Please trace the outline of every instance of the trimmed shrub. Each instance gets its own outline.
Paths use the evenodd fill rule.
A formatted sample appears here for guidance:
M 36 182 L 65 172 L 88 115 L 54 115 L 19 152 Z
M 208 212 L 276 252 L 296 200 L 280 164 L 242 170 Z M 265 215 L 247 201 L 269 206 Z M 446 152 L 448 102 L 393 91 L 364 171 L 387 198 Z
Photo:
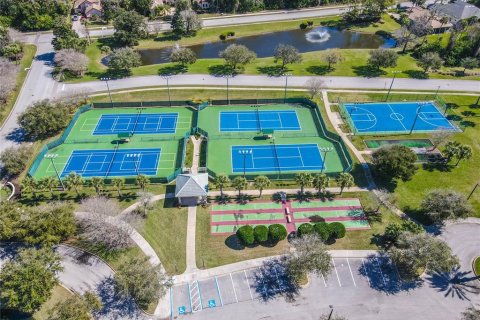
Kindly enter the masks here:
M 220 34 L 219 38 L 222 40 L 226 40 L 227 36 L 227 34 L 225 33 L 221 33 L 223 34 Z
M 308 26 L 309 25 L 305 22 L 302 22 L 299 26 L 302 30 L 307 28 Z
M 313 26 L 314 22 L 310 20 L 306 21 L 306 22 L 309 27 Z
M 233 31 L 228 31 L 227 34 L 228 37 L 232 37 L 235 36 L 235 32 Z
M 266 226 L 262 225 L 256 225 L 254 229 L 254 238 L 258 243 L 262 243 L 267 241 L 268 239 L 268 229 Z
M 323 241 L 327 241 L 331 236 L 331 229 L 328 223 L 323 222 L 319 222 L 314 224 L 313 228 L 315 232 Z
M 283 225 L 279 224 L 273 224 L 268 227 L 268 231 L 269 239 L 271 242 L 277 242 L 286 238 L 287 236 L 287 231 L 285 227 Z
M 303 235 L 310 234 L 314 232 L 313 225 L 309 223 L 305 223 L 299 226 L 297 231 L 299 236 L 302 237 Z
M 246 225 L 241 227 L 237 230 L 236 234 L 240 241 L 246 246 L 252 245 L 255 241 L 254 235 L 254 231 L 251 225 Z
M 331 231 L 332 235 L 335 239 L 339 239 L 344 237 L 346 233 L 346 229 L 344 225 L 342 223 L 338 222 L 333 222 L 329 224 L 329 227 Z

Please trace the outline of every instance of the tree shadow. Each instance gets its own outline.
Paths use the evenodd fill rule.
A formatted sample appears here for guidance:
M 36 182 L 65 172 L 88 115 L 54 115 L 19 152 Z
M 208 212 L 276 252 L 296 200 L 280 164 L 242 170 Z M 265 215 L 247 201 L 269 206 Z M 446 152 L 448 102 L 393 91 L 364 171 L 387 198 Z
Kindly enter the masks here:
M 178 64 L 174 64 L 176 65 L 172 65 L 159 68 L 158 73 L 161 76 L 175 75 L 183 73 L 186 73 L 188 70 L 187 66 Z
M 468 110 L 467 111 L 463 111 L 461 112 L 462 116 L 469 117 L 473 117 L 477 115 L 476 112 L 475 112 Z
M 229 236 L 225 239 L 225 242 L 224 242 L 227 247 L 233 250 L 243 250 L 245 249 L 245 245 L 239 240 L 239 238 L 234 234 Z
M 102 309 L 94 314 L 96 316 L 102 318 L 117 319 L 121 318 L 130 319 L 139 319 L 143 318 L 141 313 L 133 298 L 121 295 L 116 289 L 114 278 L 110 277 L 103 280 L 98 286 L 96 291 L 102 303 Z
M 6 139 L 7 137 L 7 140 L 19 143 L 22 142 L 32 142 L 36 140 L 36 139 L 29 137 L 25 134 L 25 131 L 21 128 L 17 127 L 7 134 Z
M 381 69 L 374 68 L 370 66 L 366 65 L 362 66 L 353 66 L 352 68 L 355 74 L 362 77 L 371 78 L 378 77 L 384 75 L 388 74 L 387 73 Z
M 460 125 L 466 128 L 469 127 L 475 127 L 476 125 L 476 123 L 472 121 L 466 120 L 462 120 L 464 121 L 460 121 Z
M 253 200 L 254 197 L 251 195 L 241 193 L 241 194 L 236 197 L 235 201 L 239 204 L 244 204 L 248 203 L 248 202 Z
M 310 199 L 314 198 L 313 193 L 309 191 L 304 191 L 306 192 L 302 193 L 299 191 L 295 194 L 295 199 L 300 202 L 309 202 L 310 200 Z
M 358 273 L 368 279 L 368 282 L 371 288 L 377 291 L 390 295 L 394 295 L 403 292 L 415 289 L 423 285 L 423 281 L 421 279 L 410 281 L 401 280 L 398 271 L 396 267 L 386 254 L 374 254 L 376 255 L 371 255 L 364 259 L 362 266 L 358 269 Z
M 430 287 L 435 288 L 438 292 L 442 292 L 445 298 L 449 297 L 464 300 L 471 301 L 470 295 L 480 295 L 480 286 L 477 281 L 480 277 L 475 276 L 471 271 L 461 271 L 457 267 L 452 273 L 435 273 L 429 276 L 425 279 L 430 283 Z
M 231 203 L 231 199 L 228 195 L 224 194 L 222 198 L 220 195 L 215 196 L 215 202 L 219 204 L 224 204 Z
M 307 73 L 308 72 L 317 75 L 325 75 L 330 72 L 333 71 L 333 68 L 328 68 L 328 66 L 310 66 L 306 68 Z
M 258 67 L 257 69 L 261 74 L 265 74 L 269 76 L 276 77 L 280 76 L 284 74 L 286 70 L 281 66 L 279 65 L 272 65 L 274 66 L 270 66 Z
M 299 287 L 287 273 L 285 263 L 285 258 L 278 258 L 265 261 L 259 269 L 255 271 L 254 276 L 253 286 L 255 290 L 259 295 L 261 300 L 265 302 L 275 299 L 280 296 L 282 296 L 289 302 L 294 302 L 299 294 Z
M 420 70 L 405 70 L 407 71 L 403 71 L 403 73 L 407 74 L 410 78 L 419 79 L 428 79 L 429 77 L 428 73 L 426 73 Z
M 208 70 L 211 75 L 218 77 L 230 76 L 234 76 L 238 74 L 237 70 L 233 69 L 231 66 L 224 64 L 220 64 L 222 65 L 213 65 L 208 67 Z

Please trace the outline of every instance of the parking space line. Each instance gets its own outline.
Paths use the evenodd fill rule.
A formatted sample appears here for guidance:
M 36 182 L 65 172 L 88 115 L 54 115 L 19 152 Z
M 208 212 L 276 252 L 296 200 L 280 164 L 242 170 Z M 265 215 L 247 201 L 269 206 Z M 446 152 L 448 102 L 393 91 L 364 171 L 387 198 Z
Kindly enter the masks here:
M 371 286 L 371 284 L 369 278 L 367 269 L 363 258 L 362 259 L 362 264 L 364 269 L 365 275 L 365 279 L 366 277 L 369 286 Z
M 322 272 L 321 274 L 324 284 L 324 286 L 327 287 L 327 284 L 324 276 Z
M 192 313 L 194 312 L 192 302 L 191 291 L 190 287 L 190 283 L 187 283 L 188 288 L 189 296 L 190 309 Z
M 173 306 L 172 291 L 172 287 L 170 287 L 170 311 L 171 309 L 170 315 L 170 319 L 172 319 L 173 315 Z
M 348 258 L 346 258 L 347 262 L 350 272 L 355 288 L 356 287 L 356 283 L 351 269 Z
M 379 263 L 376 257 L 374 258 L 376 262 L 376 263 L 382 277 L 382 279 L 384 283 L 385 286 L 386 284 L 386 282 L 382 271 Z
M 220 300 L 221 306 L 223 306 L 223 299 L 222 299 L 220 290 L 217 278 L 215 275 L 215 280 L 217 288 L 217 292 Z
M 230 272 L 230 276 L 232 285 L 235 298 L 237 303 L 238 303 L 238 298 L 236 292 L 235 286 L 233 280 L 232 274 Z
M 339 278 L 337 270 L 335 264 L 334 259 L 332 259 L 333 264 L 334 268 L 337 278 L 340 288 L 342 286 Z
M 248 278 L 246 271 L 245 269 L 244 272 L 247 284 L 251 298 L 253 301 L 253 296 L 251 290 Z
M 273 268 L 274 271 L 276 276 L 277 282 L 281 291 L 283 290 L 283 285 L 282 285 L 278 276 L 278 274 L 276 268 Z
M 197 289 L 200 300 L 201 311 L 202 309 L 203 311 L 203 304 L 201 295 L 200 288 L 198 280 L 196 281 L 197 285 Z

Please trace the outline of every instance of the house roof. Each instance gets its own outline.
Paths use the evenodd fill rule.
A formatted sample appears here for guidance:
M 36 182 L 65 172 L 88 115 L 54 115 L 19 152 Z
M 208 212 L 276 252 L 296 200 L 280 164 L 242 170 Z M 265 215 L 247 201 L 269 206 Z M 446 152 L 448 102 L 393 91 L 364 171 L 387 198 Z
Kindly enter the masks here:
M 445 4 L 438 4 L 432 5 L 430 9 L 435 12 L 439 14 L 448 16 L 453 18 L 456 20 L 461 20 L 469 18 L 473 16 L 480 17 L 480 9 L 473 5 L 466 2 L 461 1 L 457 1 L 457 2 Z
M 423 8 L 417 6 L 412 8 L 409 15 L 407 16 L 412 20 L 423 16 L 427 16 L 430 14 L 429 11 Z M 429 22 L 430 26 L 434 29 L 451 27 L 453 25 L 449 22 L 442 24 L 439 17 L 435 16 Z
M 100 5 L 101 1 L 102 0 L 75 0 L 74 4 L 74 8 L 76 9 L 85 2 L 86 2 L 91 5 L 94 4 Z
M 90 11 L 95 10 L 99 12 L 103 12 L 102 6 L 98 4 L 93 4 L 87 8 L 85 12 L 85 13 L 89 13 Z
M 200 174 L 181 174 L 177 176 L 176 182 L 175 197 L 192 197 L 207 196 L 208 192 L 208 173 L 202 173 Z

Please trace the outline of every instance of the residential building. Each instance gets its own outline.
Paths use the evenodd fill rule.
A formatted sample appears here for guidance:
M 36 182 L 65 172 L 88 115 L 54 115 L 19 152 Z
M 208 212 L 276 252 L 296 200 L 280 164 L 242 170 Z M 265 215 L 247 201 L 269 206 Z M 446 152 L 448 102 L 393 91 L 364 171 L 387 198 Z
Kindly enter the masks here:
M 473 17 L 480 18 L 480 9 L 472 4 L 462 1 L 455 1 L 457 2 L 442 4 L 435 4 L 429 7 L 429 10 L 433 11 L 436 15 L 440 16 L 444 16 L 448 17 L 451 22 L 455 24 L 456 22 Z

